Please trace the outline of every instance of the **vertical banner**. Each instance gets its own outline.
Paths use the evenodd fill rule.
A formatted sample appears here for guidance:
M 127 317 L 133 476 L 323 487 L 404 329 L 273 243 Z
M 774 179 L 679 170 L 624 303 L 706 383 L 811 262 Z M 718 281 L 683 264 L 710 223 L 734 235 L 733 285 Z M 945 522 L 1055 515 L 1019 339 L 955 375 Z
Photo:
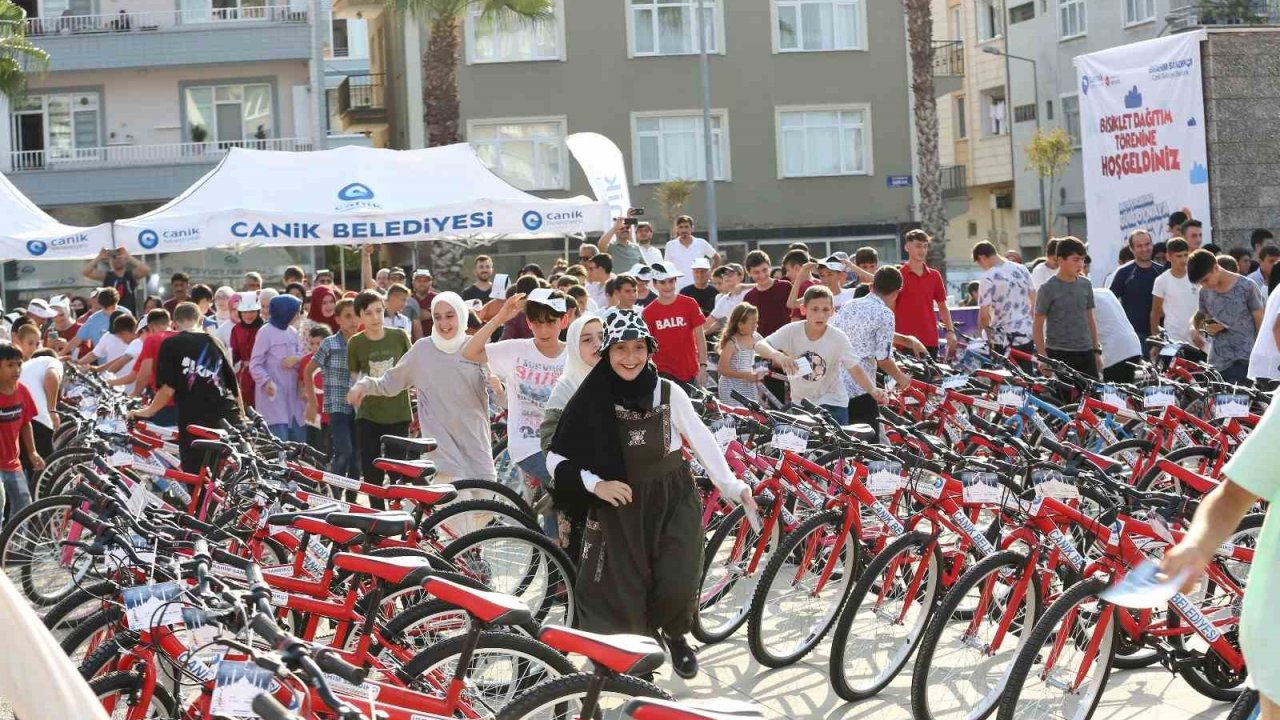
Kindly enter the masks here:
M 1117 264 L 1117 255 L 1129 232 L 1139 228 L 1149 231 L 1156 243 L 1168 239 L 1167 218 L 1178 209 L 1205 223 L 1204 242 L 1211 242 L 1210 208 L 1200 45 L 1206 34 L 1202 30 L 1126 45 L 1076 57 L 1088 238 L 1094 278 L 1104 278 Z
M 621 151 L 609 138 L 596 133 L 575 133 L 566 137 L 566 144 L 586 175 L 597 200 L 610 205 L 610 219 L 623 216 L 631 206 L 626 170 Z M 611 229 L 611 224 L 601 229 L 602 232 Z

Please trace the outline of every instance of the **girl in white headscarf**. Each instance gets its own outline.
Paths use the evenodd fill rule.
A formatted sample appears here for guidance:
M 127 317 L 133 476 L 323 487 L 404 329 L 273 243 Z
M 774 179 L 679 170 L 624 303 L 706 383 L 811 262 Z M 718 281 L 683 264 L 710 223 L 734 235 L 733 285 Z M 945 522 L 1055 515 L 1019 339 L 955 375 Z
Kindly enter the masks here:
M 431 303 L 433 326 L 431 335 L 417 341 L 393 367 L 380 377 L 365 377 L 356 383 L 348 395 L 348 402 L 357 407 L 366 395 L 393 396 L 412 386 L 416 389 L 421 436 L 435 439 L 439 447 L 429 455 L 437 467 L 436 482 L 475 478 L 496 481 L 491 449 L 487 389 L 484 372 L 481 364 L 465 360 L 459 352 L 468 339 L 466 334 L 468 310 L 464 300 L 455 292 L 442 292 Z

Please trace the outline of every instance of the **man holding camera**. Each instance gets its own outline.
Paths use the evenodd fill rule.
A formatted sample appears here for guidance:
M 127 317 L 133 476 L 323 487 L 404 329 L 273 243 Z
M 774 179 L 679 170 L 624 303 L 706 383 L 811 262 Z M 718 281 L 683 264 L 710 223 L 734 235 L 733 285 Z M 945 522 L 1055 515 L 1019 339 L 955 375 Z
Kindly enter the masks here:
M 646 264 L 641 248 L 632 238 L 633 229 L 637 225 L 636 214 L 636 209 L 629 209 L 626 217 L 615 217 L 613 227 L 601 236 L 598 245 L 599 251 L 610 255 L 615 266 L 619 268 L 629 268 L 639 264 Z
M 138 281 L 144 281 L 151 271 L 147 265 L 135 259 L 123 247 L 115 249 L 102 248 L 96 257 L 90 260 L 82 271 L 83 276 L 98 283 L 99 287 L 110 287 L 116 290 L 120 305 L 136 315 L 136 293 Z

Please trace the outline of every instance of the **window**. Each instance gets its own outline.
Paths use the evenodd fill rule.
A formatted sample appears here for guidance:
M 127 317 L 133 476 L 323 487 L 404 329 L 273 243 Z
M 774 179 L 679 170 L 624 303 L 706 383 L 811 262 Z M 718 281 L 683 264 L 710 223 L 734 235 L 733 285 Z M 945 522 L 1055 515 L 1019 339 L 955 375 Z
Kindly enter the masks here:
M 1036 11 L 1034 3 L 1029 2 L 1009 9 L 1009 24 L 1011 25 L 1026 21 L 1033 20 L 1036 15 Z
M 1124 21 L 1126 26 L 1135 25 L 1155 20 L 1156 15 L 1155 0 L 1124 0 Z
M 977 0 L 976 7 L 977 35 L 979 43 L 1001 36 L 1003 32 L 1002 19 L 1000 7 L 1000 0 Z
M 870 108 L 864 104 L 838 107 L 781 108 L 777 110 L 779 173 L 781 178 L 872 174 Z
M 1078 96 L 1074 95 L 1061 97 L 1063 123 L 1063 127 L 1072 138 L 1073 147 L 1080 147 L 1081 141 L 1081 132 L 1079 102 Z
M 775 20 L 775 50 L 779 52 L 829 51 L 836 50 L 866 50 L 865 27 L 866 9 L 864 0 L 774 0 Z
M 564 20 L 563 0 L 556 0 L 552 17 L 535 21 L 521 18 L 511 11 L 505 9 L 486 17 L 482 15 L 482 8 L 479 3 L 470 3 L 465 25 L 466 39 L 466 58 L 468 63 L 486 63 L 564 60 L 563 24 Z
M 1054 120 L 1054 106 L 1052 100 L 1046 100 L 1046 119 L 1051 121 Z
M 1019 210 L 1019 223 L 1020 227 L 1032 227 L 1041 225 L 1041 212 L 1039 208 L 1028 210 Z
M 1058 0 L 1059 6 L 1059 27 L 1060 39 L 1065 40 L 1085 35 L 1087 30 L 1086 19 L 1086 5 L 1085 0 Z
M 22 167 L 39 167 L 45 162 L 66 162 L 98 159 L 101 145 L 101 101 L 98 92 L 72 92 L 49 94 L 30 94 L 17 103 L 13 112 L 13 126 L 14 148 L 19 154 L 14 163 Z
M 526 118 L 495 120 L 476 120 L 468 122 L 468 140 L 483 163 L 497 175 L 521 190 L 569 190 L 567 151 L 564 141 L 567 131 L 567 119 L 563 117 L 550 118 Z
M 719 52 L 719 37 L 723 30 L 722 0 L 707 0 L 704 11 L 705 15 L 700 21 L 697 16 L 698 0 L 629 0 L 629 41 L 632 56 L 648 56 L 694 54 L 700 52 L 698 33 L 700 28 L 705 34 L 708 52 Z
M 637 183 L 655 183 L 678 179 L 705 181 L 705 154 L 703 116 L 700 112 L 632 113 L 633 166 Z M 728 181 L 730 177 L 728 170 L 729 146 L 727 128 L 727 116 L 725 110 L 714 110 L 712 114 L 713 164 L 716 181 Z
M 1036 120 L 1036 105 L 1032 103 L 1014 107 L 1014 122 L 1028 122 Z
M 955 106 L 956 128 L 956 138 L 963 139 L 968 137 L 967 124 L 967 114 L 966 99 L 964 96 L 956 97 Z
M 216 142 L 223 146 L 238 144 L 250 139 L 264 140 L 276 136 L 271 85 L 264 83 L 190 87 L 185 89 L 185 126 L 183 136 L 192 142 Z

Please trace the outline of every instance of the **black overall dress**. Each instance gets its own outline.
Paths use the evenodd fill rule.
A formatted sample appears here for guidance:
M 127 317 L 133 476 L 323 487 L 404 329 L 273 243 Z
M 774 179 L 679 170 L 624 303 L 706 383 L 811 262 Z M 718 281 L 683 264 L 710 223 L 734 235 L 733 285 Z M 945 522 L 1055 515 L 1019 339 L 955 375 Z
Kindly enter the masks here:
M 615 407 L 628 484 L 632 490 L 632 502 L 618 507 L 607 505 L 593 510 L 587 520 L 576 590 L 581 628 L 588 631 L 656 636 L 660 630 L 675 638 L 690 631 L 697 611 L 697 589 L 702 563 L 701 507 L 689 465 L 679 450 L 669 452 L 672 432 L 669 381 L 661 380 L 660 405 L 640 413 Z

